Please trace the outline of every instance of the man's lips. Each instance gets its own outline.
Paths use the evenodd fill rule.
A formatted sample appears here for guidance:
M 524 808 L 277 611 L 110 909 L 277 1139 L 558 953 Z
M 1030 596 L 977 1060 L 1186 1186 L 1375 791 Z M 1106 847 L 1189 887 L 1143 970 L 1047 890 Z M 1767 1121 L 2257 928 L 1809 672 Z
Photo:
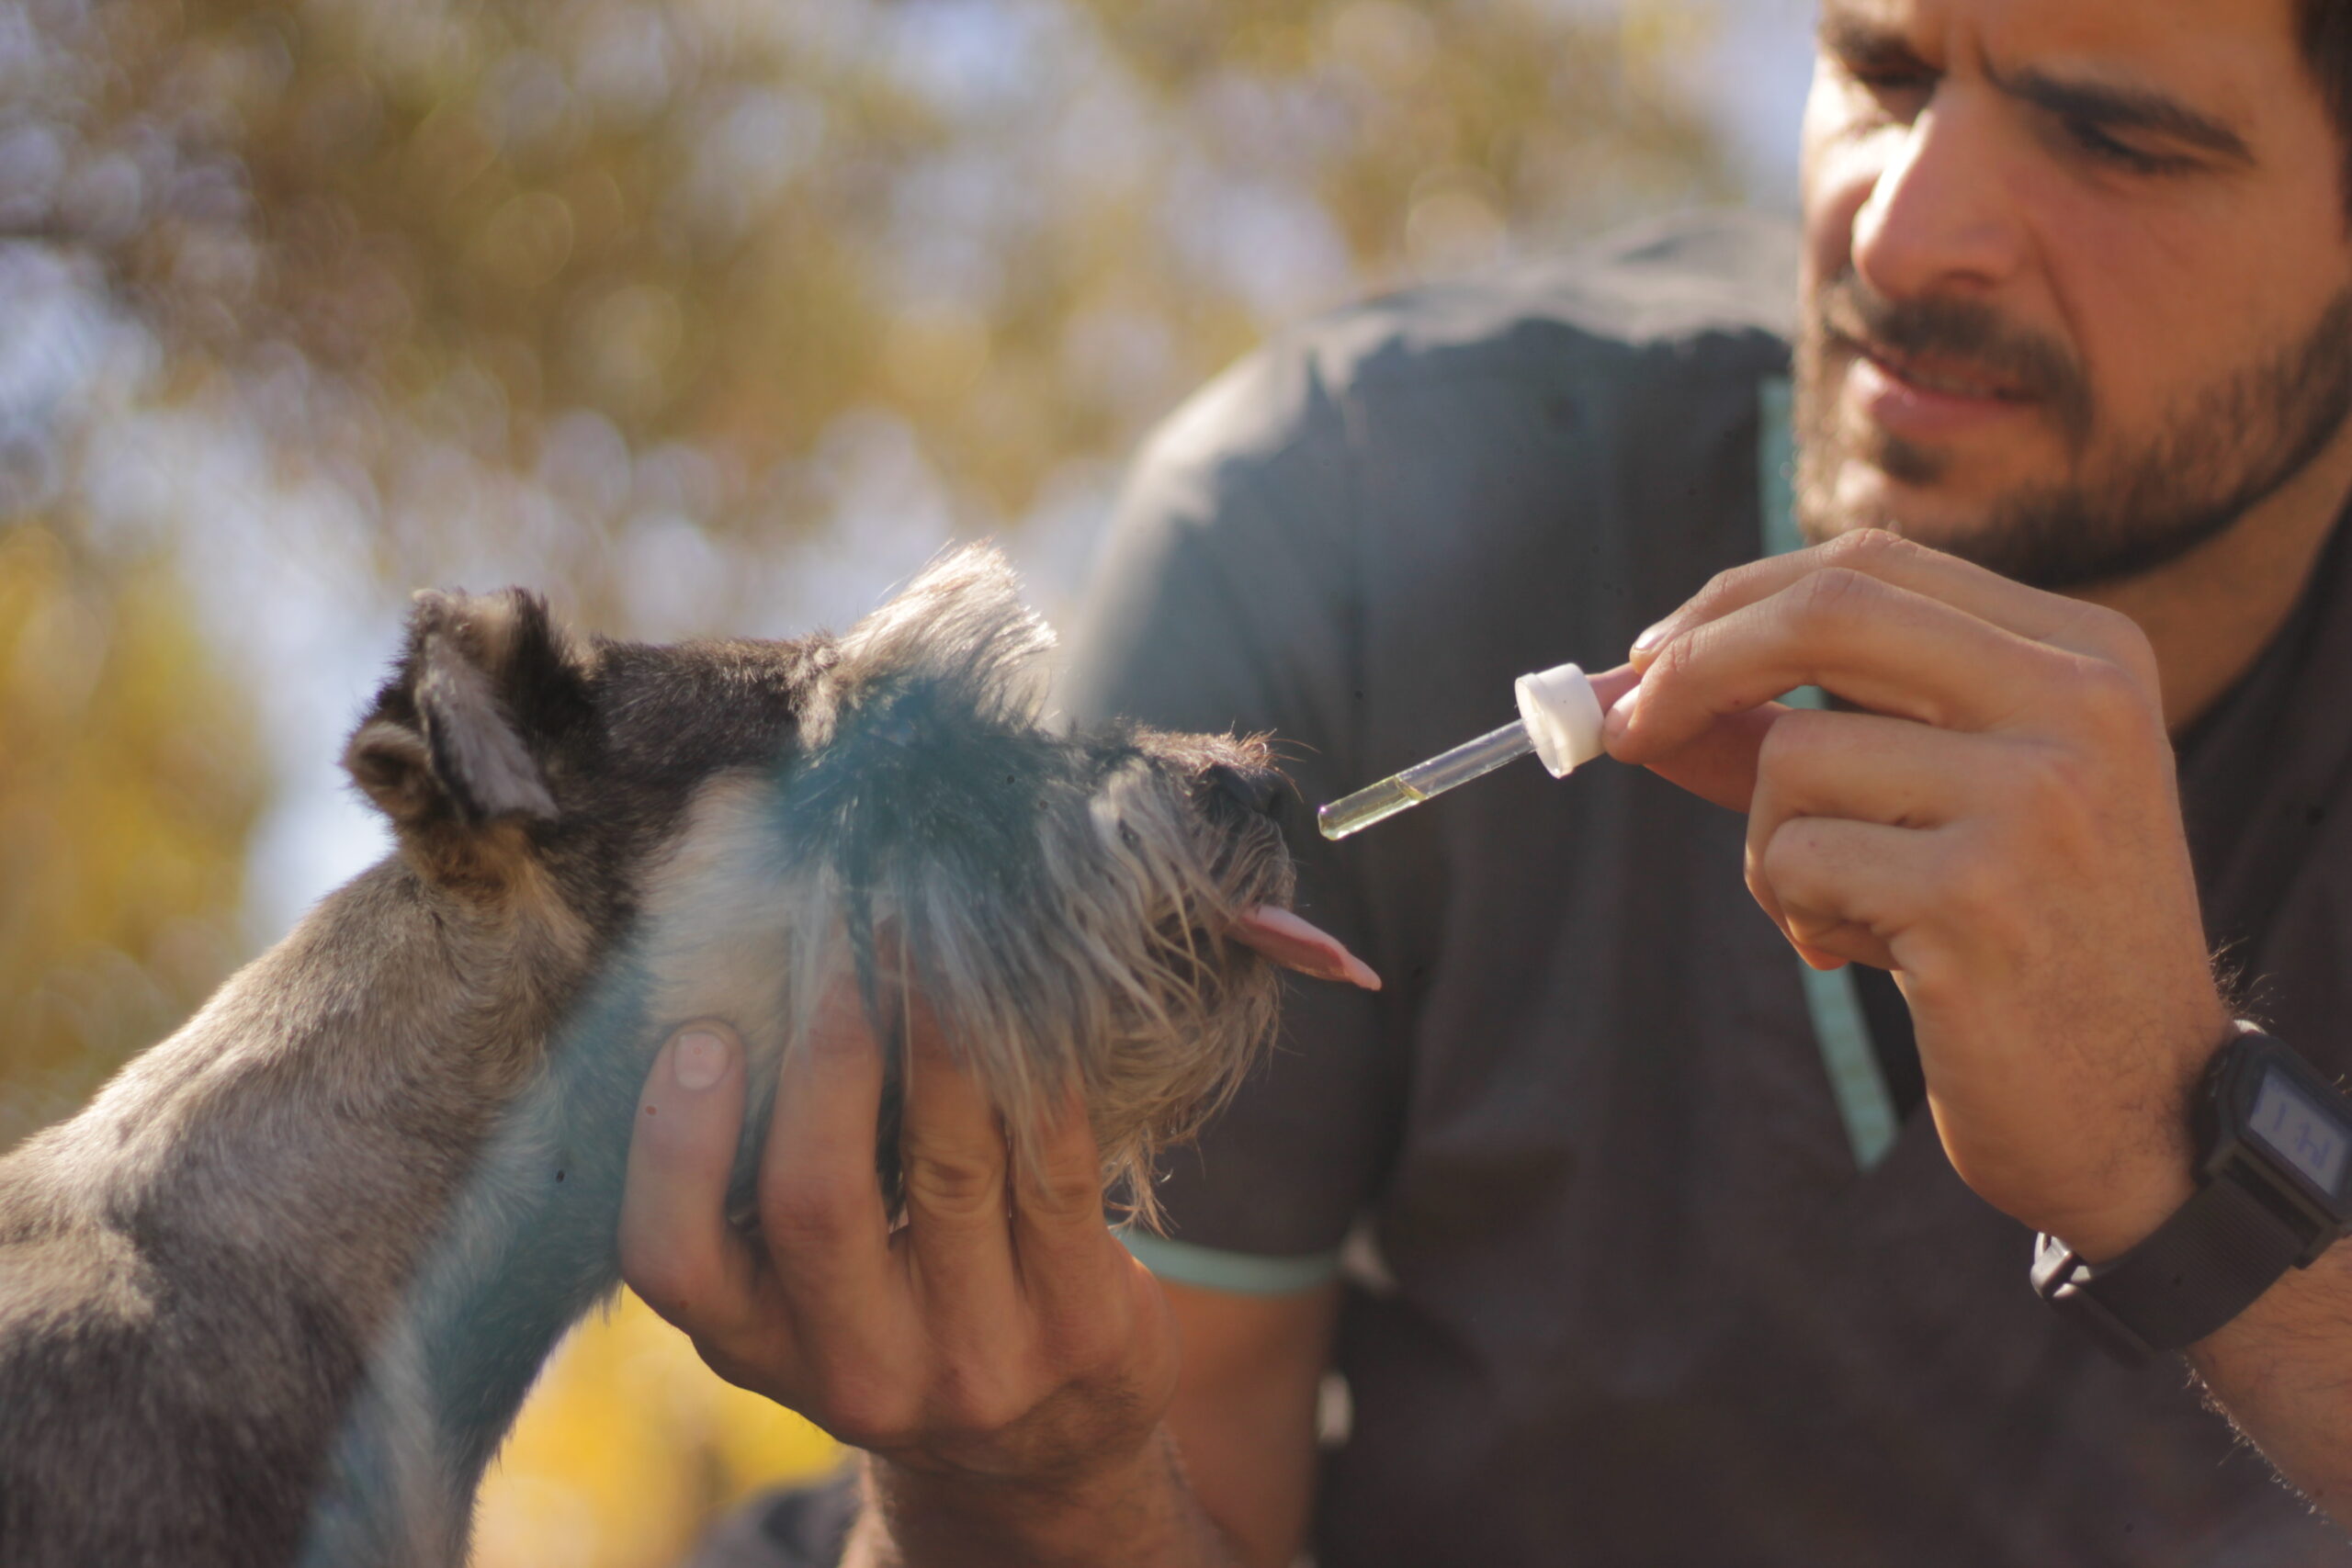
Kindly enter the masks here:
M 1902 355 L 1866 342 L 1840 334 L 1841 344 L 1854 355 L 1845 378 L 1845 398 L 1857 412 L 1894 438 L 1924 443 L 1959 438 L 2007 422 L 2039 400 L 2015 383 L 1955 361 Z
M 2033 394 L 2013 379 L 1962 360 L 1931 355 L 1909 354 L 1874 342 L 1860 330 L 1826 322 L 1829 338 L 1836 346 L 1870 364 L 1886 380 L 1930 396 L 2015 402 L 2035 401 Z
M 1907 357 L 1857 342 L 1855 351 L 1888 378 L 1923 392 L 1942 397 L 2018 402 L 2030 400 L 2028 394 L 2008 382 L 1960 366 L 1922 358 Z

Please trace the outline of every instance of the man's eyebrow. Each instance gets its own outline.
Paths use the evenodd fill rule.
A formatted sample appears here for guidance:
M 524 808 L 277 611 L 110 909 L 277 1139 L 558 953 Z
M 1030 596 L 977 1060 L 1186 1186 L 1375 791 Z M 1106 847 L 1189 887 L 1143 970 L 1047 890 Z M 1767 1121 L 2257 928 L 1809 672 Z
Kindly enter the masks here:
M 1916 51 L 1899 29 L 1870 18 L 1825 5 L 1816 28 L 1818 42 L 1824 51 L 1847 66 L 1862 69 L 1915 67 L 1920 63 Z
M 2157 133 L 2236 162 L 2250 164 L 2256 160 L 2248 143 L 2230 126 L 2155 90 L 2087 82 L 2064 81 L 2029 68 L 2008 76 L 1992 77 L 2004 92 L 2052 113 L 2108 128 L 2137 130 Z

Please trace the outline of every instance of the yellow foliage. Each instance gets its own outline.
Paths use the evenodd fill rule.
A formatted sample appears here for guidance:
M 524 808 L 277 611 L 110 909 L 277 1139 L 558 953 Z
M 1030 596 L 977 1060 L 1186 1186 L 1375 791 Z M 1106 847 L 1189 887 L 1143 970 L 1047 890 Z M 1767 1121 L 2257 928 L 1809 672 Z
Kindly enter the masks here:
M 967 530 L 1015 526 L 1072 458 L 1113 459 L 1176 399 L 1288 317 L 1362 292 L 1484 264 L 1649 209 L 1730 194 L 1707 130 L 1653 61 L 1690 47 L 1707 0 L 1638 0 L 1619 27 L 1600 8 L 1508 0 L 1047 0 L 883 5 L 872 0 L 561 0 L 354 6 L 329 0 L 109 0 L 103 26 L 61 23 L 46 41 L 62 61 L 100 52 L 104 73 L 59 70 L 39 112 L 60 134 L 56 195 L 18 203 L 103 262 L 190 388 L 235 386 L 280 451 L 372 488 L 396 549 L 483 523 L 414 488 L 422 445 L 451 440 L 494 466 L 559 472 L 584 418 L 641 453 L 674 445 L 707 466 L 689 501 L 584 482 L 564 493 L 571 526 L 608 528 L 650 507 L 732 537 L 821 527 L 835 505 L 822 461 L 829 434 L 879 413 L 910 428 Z M 357 392 L 352 400 L 273 395 L 272 378 L 297 362 Z M 592 605 L 607 586 L 591 552 L 560 569 Z
M 178 583 L 162 561 L 105 561 L 36 522 L 0 526 L 0 1148 L 74 1105 L 130 1054 L 166 1033 L 219 982 L 239 953 L 235 919 L 243 892 L 244 847 L 262 794 L 245 713 L 188 621 Z
M 478 1516 L 475 1568 L 664 1568 L 680 1561 L 713 1519 L 766 1485 L 820 1476 L 841 1462 L 842 1450 L 822 1432 L 769 1401 L 722 1382 L 701 1363 L 688 1341 L 627 1293 L 616 1310 L 576 1329 L 551 1362 L 483 1491 Z

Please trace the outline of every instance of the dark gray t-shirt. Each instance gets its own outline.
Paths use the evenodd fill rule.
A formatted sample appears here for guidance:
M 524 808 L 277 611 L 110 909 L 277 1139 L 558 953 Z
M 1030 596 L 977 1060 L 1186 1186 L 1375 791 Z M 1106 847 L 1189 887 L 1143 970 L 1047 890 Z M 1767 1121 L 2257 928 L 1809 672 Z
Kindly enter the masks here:
M 2029 1236 L 1962 1187 L 1920 1114 L 1866 1173 L 1849 1151 L 1792 954 L 1741 884 L 1742 819 L 1605 761 L 1559 784 L 1526 762 L 1335 847 L 1316 837 L 1311 807 L 1509 720 L 1512 677 L 1569 659 L 1614 665 L 1640 628 L 1759 547 L 1759 390 L 1783 377 L 1794 246 L 1770 224 L 1728 218 L 1679 224 L 1565 262 L 1357 307 L 1292 335 L 1226 376 L 1170 423 L 1136 468 L 1074 656 L 1069 707 L 1193 728 L 1271 729 L 1285 739 L 1301 797 L 1289 807 L 1306 911 L 1355 946 L 1389 982 L 1382 994 L 1294 985 L 1282 1050 L 1195 1149 L 1175 1156 L 1162 1196 L 1182 1255 L 1274 1290 L 1312 1279 L 1361 1221 L 1378 1265 L 1351 1269 L 1336 1355 L 1353 1392 L 1352 1434 L 1328 1458 L 1316 1534 L 1320 1568 L 1406 1564 L 2352 1564 L 2340 1533 L 2310 1517 L 2199 1403 L 2178 1367 L 2127 1374 L 2054 1319 L 2026 1286 Z M 2352 955 L 2341 834 L 2352 629 L 2308 606 L 2183 764 L 2210 910 L 2266 974 L 2280 1032 L 2325 1055 Z M 2324 657 L 2335 660 L 2324 722 L 2291 694 Z M 2325 588 L 2352 592 L 2338 549 Z

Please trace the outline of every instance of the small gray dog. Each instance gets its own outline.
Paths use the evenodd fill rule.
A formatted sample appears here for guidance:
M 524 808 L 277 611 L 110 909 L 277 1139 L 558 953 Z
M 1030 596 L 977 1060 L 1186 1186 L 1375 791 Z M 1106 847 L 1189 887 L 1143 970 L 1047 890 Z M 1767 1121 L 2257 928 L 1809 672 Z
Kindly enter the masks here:
M 545 1358 L 567 1327 L 618 1284 L 614 1236 L 634 1104 L 659 1040 L 691 1017 L 726 1017 L 742 1032 L 764 1094 L 833 975 L 854 970 L 877 1020 L 899 986 L 918 990 L 1004 1112 L 1013 1137 L 1074 1078 L 1085 1087 L 1106 1175 L 1147 1206 L 1153 1150 L 1193 1126 L 1271 1037 L 1279 988 L 1273 964 L 1373 984 L 1345 950 L 1287 911 L 1293 875 L 1271 812 L 1281 783 L 1263 741 L 1114 728 L 1062 736 L 1040 723 L 1039 656 L 1051 641 L 990 550 L 949 555 L 844 637 L 650 646 L 569 637 L 532 595 L 420 595 L 403 658 L 349 744 L 348 770 L 397 829 L 397 852 L 322 902 L 282 943 L 232 978 L 184 1029 L 127 1066 L 85 1111 L 0 1160 L 0 1561 L 15 1568 L 419 1568 L 464 1561 L 474 1490 Z M 738 1202 L 749 1209 L 759 1112 L 739 1154 Z M 895 1180 L 895 1136 L 877 1128 L 880 1180 Z

